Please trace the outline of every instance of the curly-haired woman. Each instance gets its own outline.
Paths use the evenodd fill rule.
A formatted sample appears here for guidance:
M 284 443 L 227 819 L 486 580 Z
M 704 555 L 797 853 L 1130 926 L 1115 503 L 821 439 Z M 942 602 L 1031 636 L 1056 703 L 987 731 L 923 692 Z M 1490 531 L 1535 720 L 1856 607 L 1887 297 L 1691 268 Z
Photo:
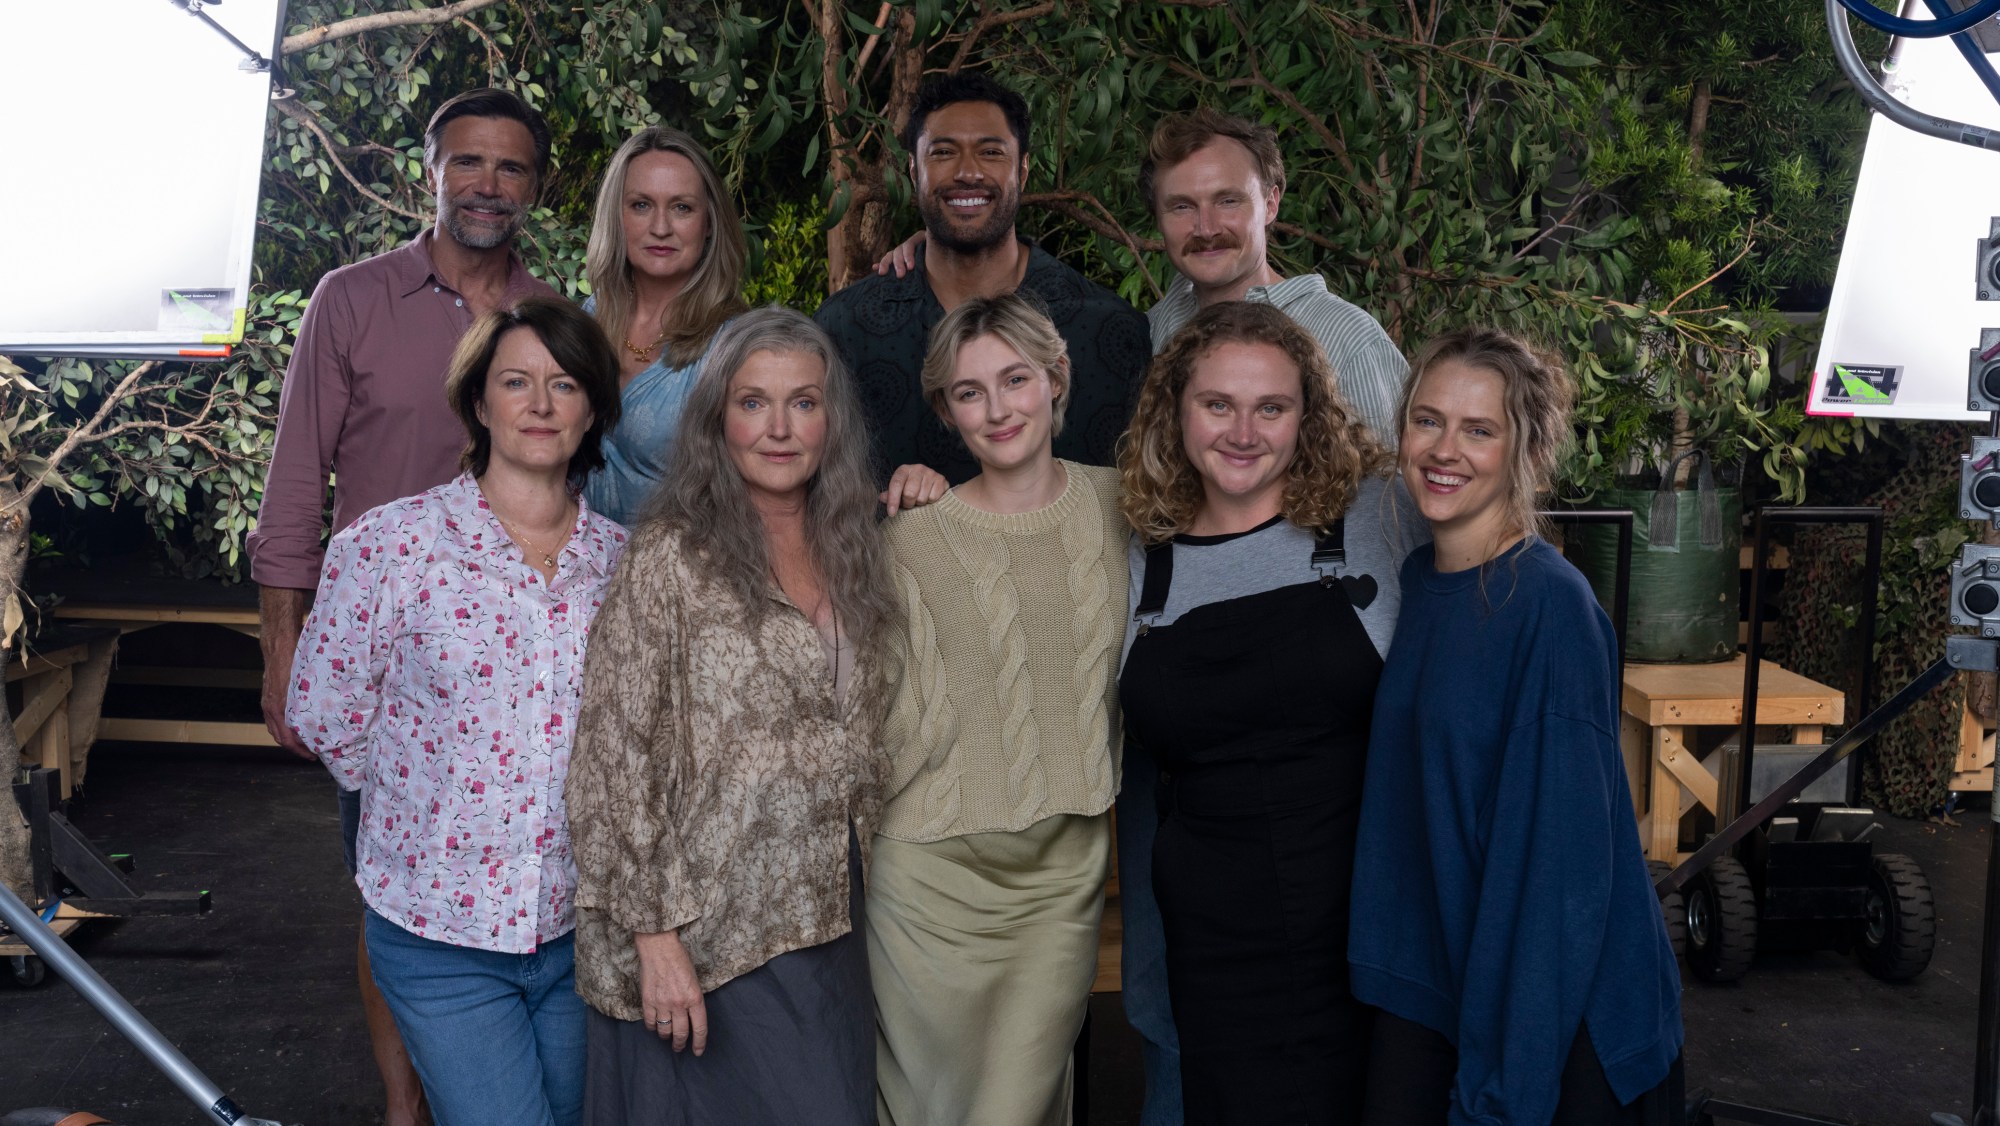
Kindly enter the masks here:
M 1132 607 L 1120 684 L 1131 773 L 1156 772 L 1157 813 L 1127 799 L 1120 815 L 1121 857 L 1148 859 L 1165 940 L 1168 987 L 1178 1032 L 1187 1120 L 1204 1123 L 1346 1123 L 1359 1117 L 1372 1011 L 1352 999 L 1347 980 L 1348 899 L 1371 711 L 1399 602 L 1398 570 L 1422 527 L 1387 475 L 1389 458 L 1339 394 L 1330 364 L 1307 331 L 1269 305 L 1224 302 L 1199 313 L 1154 360 L 1121 459 L 1125 514 L 1138 534 L 1129 558 Z M 1128 859 L 1123 894 L 1141 898 Z

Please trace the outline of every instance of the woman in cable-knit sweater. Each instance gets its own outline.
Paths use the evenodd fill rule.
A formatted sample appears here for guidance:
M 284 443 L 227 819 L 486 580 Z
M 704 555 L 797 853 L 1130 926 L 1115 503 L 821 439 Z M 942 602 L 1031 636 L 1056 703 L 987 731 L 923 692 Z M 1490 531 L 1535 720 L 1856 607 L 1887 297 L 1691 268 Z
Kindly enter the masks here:
M 1065 344 L 1048 318 L 1026 297 L 966 301 L 935 327 L 921 377 L 924 396 L 979 461 L 982 472 L 930 506 L 893 517 L 887 531 L 907 626 L 884 739 L 894 772 L 873 855 L 866 928 L 878 1015 L 878 1111 L 883 1126 L 952 1123 L 1015 1126 L 1067 1123 L 1071 1101 L 1070 1052 L 1082 1023 L 1092 982 L 1110 848 L 1107 810 L 1117 789 L 1118 716 L 1114 681 L 1126 607 L 1128 528 L 1118 506 L 1118 472 L 1059 460 L 1051 452 L 1069 390 Z

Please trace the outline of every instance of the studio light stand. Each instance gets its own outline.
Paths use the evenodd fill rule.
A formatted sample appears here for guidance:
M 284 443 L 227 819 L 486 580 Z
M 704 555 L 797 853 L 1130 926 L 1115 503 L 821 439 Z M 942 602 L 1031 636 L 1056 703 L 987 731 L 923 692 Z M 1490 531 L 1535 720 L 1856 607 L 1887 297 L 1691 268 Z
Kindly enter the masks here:
M 234 46 L 246 56 L 238 68 L 251 72 L 267 72 L 273 70 L 274 62 L 245 43 L 206 12 L 205 8 L 213 4 L 220 4 L 222 0 L 167 0 L 172 6 L 181 10 L 203 23 Z M 282 35 L 283 21 L 281 15 L 278 34 Z
M 282 1126 L 274 1121 L 249 1117 L 132 1006 L 5 884 L 0 882 L 0 919 L 146 1056 L 151 1063 L 200 1108 L 215 1126 Z
M 1655 886 L 1662 897 L 1678 891 L 1720 857 L 1733 850 L 1784 806 L 1922 697 L 1959 671 L 2000 672 L 2000 546 L 1967 544 L 1952 563 L 1950 599 L 1952 624 L 1976 628 L 1976 634 L 1947 637 L 1944 655 L 1881 706 L 1863 717 L 1803 768 L 1717 832 Z M 1934 18 L 1915 21 L 1883 12 L 1865 0 L 1825 0 L 1825 15 L 1837 65 L 1868 106 L 1893 123 L 1928 136 L 1991 151 L 2000 151 L 2000 131 L 1924 113 L 1885 91 L 1863 61 L 1851 35 L 1848 13 L 1891 35 L 1914 38 L 1951 36 L 1962 57 L 1998 101 L 2000 77 L 1987 59 L 1982 37 L 1999 45 L 1992 22 L 2000 12 L 2000 0 L 1975 0 L 1956 11 L 1949 0 L 1921 0 Z M 2000 772 L 1996 770 L 1981 952 L 1981 984 L 1976 1049 L 1972 1126 L 2000 1126 Z M 1977 438 L 1961 462 L 1960 515 L 1967 519 L 1984 519 L 2000 530 L 2000 327 L 1984 329 L 1969 351 L 1966 410 L 1989 414 L 1989 437 Z M 1688 1108 L 1694 1126 L 1708 1126 L 1717 1119 L 1760 1126 L 1832 1126 L 1824 1119 L 1726 1102 L 1697 1094 Z M 1987 238 L 1978 240 L 1971 286 L 1979 302 L 1995 302 L 1993 321 L 2000 324 L 2000 217 L 1995 217 Z M 1958 1114 L 1936 1113 L 1929 1118 L 1933 1126 L 1966 1126 Z M 1753 720 L 1755 681 L 1744 704 L 1746 729 Z M 1746 753 L 1754 746 L 1754 730 L 1745 730 L 1741 740 Z M 1748 676 L 1755 678 L 1755 632 Z M 1864 628 L 1863 644 L 1873 644 Z

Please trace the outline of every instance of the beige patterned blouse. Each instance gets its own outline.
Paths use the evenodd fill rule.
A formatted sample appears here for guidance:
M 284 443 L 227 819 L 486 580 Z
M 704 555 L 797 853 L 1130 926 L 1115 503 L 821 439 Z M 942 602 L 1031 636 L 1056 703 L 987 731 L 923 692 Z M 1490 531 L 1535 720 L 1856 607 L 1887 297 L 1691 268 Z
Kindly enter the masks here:
M 851 819 L 865 855 L 878 823 L 887 768 L 877 737 L 886 697 L 881 660 L 858 653 L 842 705 L 820 636 L 803 613 L 774 588 L 760 622 L 753 622 L 737 595 L 709 578 L 677 533 L 652 524 L 638 529 L 607 591 L 590 640 L 566 801 L 578 870 L 576 968 L 578 990 L 590 1005 L 617 1020 L 641 1019 L 639 968 L 632 933 L 678 929 L 706 992 L 784 953 L 829 941 L 849 932 L 848 827 Z

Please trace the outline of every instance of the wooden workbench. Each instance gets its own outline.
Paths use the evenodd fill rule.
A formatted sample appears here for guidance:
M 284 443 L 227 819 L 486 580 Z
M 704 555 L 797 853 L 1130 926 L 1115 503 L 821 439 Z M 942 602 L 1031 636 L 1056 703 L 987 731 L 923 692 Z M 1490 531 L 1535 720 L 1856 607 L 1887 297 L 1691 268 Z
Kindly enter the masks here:
M 185 580 L 136 572 L 62 572 L 45 576 L 45 584 L 63 596 L 53 612 L 59 620 L 112 627 L 122 635 L 165 626 L 202 624 L 217 626 L 255 638 L 259 632 L 256 588 L 248 584 L 229 585 L 216 580 Z M 262 723 L 140 716 L 106 716 L 100 723 L 98 738 L 113 740 L 259 746 L 276 746 Z M 197 688 L 219 688 L 256 691 L 262 682 L 258 670 L 203 667 L 199 662 L 164 666 L 121 666 L 112 672 L 111 683 Z
M 1733 661 L 1701 664 L 1627 664 L 1621 703 L 1621 744 L 1647 859 L 1675 862 L 1684 854 L 1678 850 L 1681 818 L 1696 806 L 1714 812 L 1719 804 L 1719 786 L 1712 762 L 1698 760 L 1689 742 L 1689 728 L 1703 726 L 1741 726 L 1745 660 L 1740 654 Z M 1760 667 L 1757 717 L 1760 726 L 1790 726 L 1792 744 L 1811 745 L 1823 742 L 1823 727 L 1844 721 L 1844 696 L 1840 691 L 1764 661 Z
M 9 705 L 23 768 L 45 767 L 58 773 L 60 798 L 68 798 L 82 782 L 87 766 L 88 750 L 98 735 L 100 713 L 107 675 L 116 653 L 119 634 L 112 629 L 64 626 L 42 631 L 28 642 L 23 657 L 6 665 L 5 681 L 18 701 Z

